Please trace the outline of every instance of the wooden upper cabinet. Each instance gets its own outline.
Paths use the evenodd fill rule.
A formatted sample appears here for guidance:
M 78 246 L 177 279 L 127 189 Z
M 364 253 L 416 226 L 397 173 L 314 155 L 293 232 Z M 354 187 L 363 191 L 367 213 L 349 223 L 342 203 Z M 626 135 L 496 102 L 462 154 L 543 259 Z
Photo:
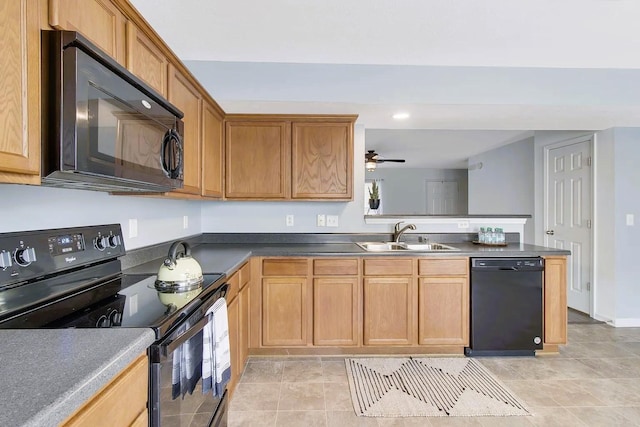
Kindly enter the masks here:
M 353 143 L 353 126 L 351 122 L 338 123 L 308 122 L 293 122 L 292 127 L 292 199 L 352 199 Z
M 168 100 L 184 113 L 183 121 L 184 123 L 184 137 L 183 141 L 184 155 L 184 185 L 182 189 L 176 190 L 178 192 L 200 195 L 201 179 L 201 141 L 200 137 L 201 129 L 201 96 L 199 92 L 196 88 L 183 73 L 171 64 L 169 64 L 168 95 Z
M 0 70 L 0 106 L 0 160 L 0 182 L 17 182 L 39 184 L 40 158 L 40 36 L 38 2 L 27 0 L 3 1 L 0 7 L 0 31 L 3 35 L 0 45 Z
M 225 133 L 226 144 L 225 149 L 226 155 L 225 194 L 226 198 L 251 199 L 283 199 L 289 196 L 287 184 L 289 180 L 288 164 L 290 155 L 289 144 L 290 137 L 289 126 L 288 122 L 246 121 L 227 121 Z
M 126 66 L 135 75 L 143 80 L 164 97 L 168 96 L 167 94 L 168 59 L 151 39 L 144 34 L 133 22 L 127 20 L 126 27 L 126 33 L 127 37 Z
M 125 64 L 125 18 L 122 12 L 109 0 L 49 0 L 49 23 L 53 28 L 80 32 L 108 54 L 117 60 L 120 64 Z
M 203 102 L 202 117 L 202 169 L 203 173 L 202 190 L 202 195 L 214 198 L 221 198 L 223 195 L 223 169 L 222 165 L 223 159 L 223 116 L 210 102 Z

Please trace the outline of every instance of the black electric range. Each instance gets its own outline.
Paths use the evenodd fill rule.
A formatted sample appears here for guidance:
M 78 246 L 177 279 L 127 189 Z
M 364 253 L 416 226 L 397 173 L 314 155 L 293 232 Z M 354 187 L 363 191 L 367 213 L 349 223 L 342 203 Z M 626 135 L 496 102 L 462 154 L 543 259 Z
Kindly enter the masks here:
M 224 284 L 225 274 L 204 274 L 204 280 L 199 292 L 190 293 L 190 300 L 180 307 L 162 303 L 154 286 L 156 275 L 127 275 L 122 272 L 119 257 L 125 255 L 122 232 L 119 224 L 97 226 L 53 229 L 0 234 L 0 329 L 45 328 L 57 328 L 148 327 L 154 329 L 157 339 L 161 338 L 198 307 L 205 298 Z

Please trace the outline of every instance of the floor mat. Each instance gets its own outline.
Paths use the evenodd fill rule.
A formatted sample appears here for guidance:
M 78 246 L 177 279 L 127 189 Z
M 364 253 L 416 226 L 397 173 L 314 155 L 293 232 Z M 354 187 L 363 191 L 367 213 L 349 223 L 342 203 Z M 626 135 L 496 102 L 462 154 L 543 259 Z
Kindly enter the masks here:
M 477 360 L 469 358 L 424 358 L 353 358 L 345 360 L 354 410 L 358 416 L 383 417 L 450 416 L 509 416 L 532 415 L 523 403 L 497 379 Z

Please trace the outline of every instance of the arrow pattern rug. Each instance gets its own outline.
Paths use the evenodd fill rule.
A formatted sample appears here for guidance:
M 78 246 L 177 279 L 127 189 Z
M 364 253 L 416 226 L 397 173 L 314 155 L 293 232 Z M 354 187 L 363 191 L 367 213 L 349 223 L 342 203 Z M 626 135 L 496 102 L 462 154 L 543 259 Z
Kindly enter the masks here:
M 358 416 L 379 417 L 454 416 L 522 416 L 531 414 L 524 404 L 483 366 L 478 361 L 468 358 L 418 358 L 350 358 L 345 360 L 354 410 Z

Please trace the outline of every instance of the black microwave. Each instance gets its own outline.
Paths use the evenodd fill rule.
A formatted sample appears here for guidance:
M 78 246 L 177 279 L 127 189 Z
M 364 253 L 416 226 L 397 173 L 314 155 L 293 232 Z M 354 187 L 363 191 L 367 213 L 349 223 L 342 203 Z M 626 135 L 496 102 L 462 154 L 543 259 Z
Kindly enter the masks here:
M 68 31 L 42 31 L 42 185 L 116 192 L 164 192 L 183 187 L 183 113 L 171 104 L 152 88 L 128 71 L 78 32 Z

